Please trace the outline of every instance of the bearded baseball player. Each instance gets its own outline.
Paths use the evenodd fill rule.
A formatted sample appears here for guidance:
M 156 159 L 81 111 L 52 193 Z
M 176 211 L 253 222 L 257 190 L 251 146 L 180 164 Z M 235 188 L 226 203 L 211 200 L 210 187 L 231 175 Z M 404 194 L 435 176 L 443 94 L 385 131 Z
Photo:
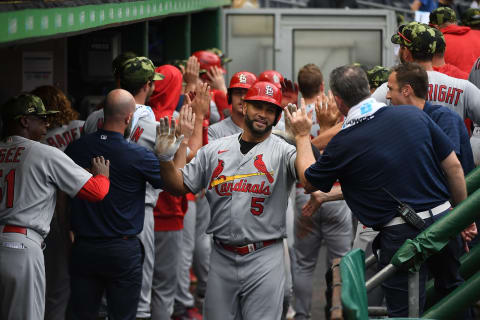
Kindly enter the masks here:
M 436 35 L 434 30 L 427 25 L 416 22 L 411 22 L 407 24 L 400 26 L 396 34 L 393 35 L 391 39 L 392 43 L 400 45 L 399 57 L 402 62 L 415 62 L 419 64 L 427 71 L 429 79 L 429 84 L 427 100 L 433 104 L 438 105 L 443 105 L 457 112 L 462 119 L 469 118 L 475 123 L 480 123 L 480 90 L 467 80 L 454 78 L 433 70 L 432 61 L 436 46 Z M 388 90 L 387 83 L 383 83 L 372 95 L 378 102 L 388 103 L 386 96 Z
M 161 119 L 157 137 L 156 151 L 161 163 L 161 172 L 165 182 L 165 188 L 175 194 L 195 193 L 204 188 L 211 210 L 211 219 L 206 233 L 213 234 L 214 244 L 210 259 L 210 269 L 207 286 L 204 314 L 209 320 L 242 319 L 277 319 L 281 317 L 284 294 L 285 272 L 285 265 L 282 239 L 286 237 L 285 214 L 290 190 L 297 176 L 296 167 L 296 152 L 294 147 L 283 140 L 271 134 L 272 128 L 278 120 L 282 112 L 281 103 L 282 95 L 280 90 L 269 82 L 256 82 L 248 91 L 244 98 L 243 111 L 245 126 L 243 133 L 218 139 L 201 148 L 194 159 L 181 170 L 176 169 L 171 159 L 179 142 L 175 141 L 174 123 L 170 129 L 165 119 Z
M 2 113 L 6 133 L 0 143 L 0 172 L 5 178 L 1 180 L 0 229 L 0 319 L 43 319 L 45 306 L 45 276 L 43 252 L 44 240 L 48 233 L 55 206 L 57 188 L 71 196 L 90 201 L 101 201 L 109 192 L 109 162 L 101 158 L 93 158 L 92 163 L 91 174 L 77 165 L 61 151 L 55 148 L 37 142 L 44 138 L 47 131 L 47 116 L 57 113 L 57 111 L 46 111 L 41 99 L 34 95 L 22 94 L 11 99 L 3 106 Z

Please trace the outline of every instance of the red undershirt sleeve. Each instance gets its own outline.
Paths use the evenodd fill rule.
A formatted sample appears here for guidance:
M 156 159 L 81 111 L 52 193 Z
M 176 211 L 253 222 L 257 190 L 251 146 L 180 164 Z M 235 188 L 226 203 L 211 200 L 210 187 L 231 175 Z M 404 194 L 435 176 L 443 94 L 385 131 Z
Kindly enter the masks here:
M 83 200 L 86 200 L 92 202 L 97 202 L 103 200 L 106 195 L 108 194 L 109 190 L 110 182 L 108 178 L 104 175 L 98 174 L 98 175 L 91 177 L 84 185 L 81 190 L 77 193 L 77 197 Z

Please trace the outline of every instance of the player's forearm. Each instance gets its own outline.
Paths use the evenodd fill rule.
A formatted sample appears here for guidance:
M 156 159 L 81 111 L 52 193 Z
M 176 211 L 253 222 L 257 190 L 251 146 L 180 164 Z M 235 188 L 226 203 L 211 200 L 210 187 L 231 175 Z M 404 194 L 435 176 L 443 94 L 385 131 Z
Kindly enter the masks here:
M 181 170 L 175 167 L 174 161 L 160 161 L 160 171 L 164 185 L 163 189 L 167 191 L 176 196 L 180 196 L 190 192 L 184 184 L 183 179 L 183 174 Z
M 305 176 L 305 172 L 307 168 L 311 166 L 315 161 L 311 146 L 310 137 L 308 136 L 295 136 L 296 143 L 296 147 L 297 153 L 295 164 L 296 169 L 297 173 L 297 177 L 307 191 L 313 191 L 313 188 L 310 183 L 306 180 Z
M 108 178 L 103 175 L 99 174 L 90 178 L 84 185 L 80 191 L 76 195 L 78 198 L 92 202 L 97 202 L 102 201 L 109 191 L 110 182 Z
M 317 149 L 321 150 L 325 149 L 325 148 L 332 138 L 341 130 L 342 124 L 343 123 L 339 123 L 334 126 L 322 132 L 316 137 L 311 140 L 311 142 Z
M 202 115 L 196 114 L 194 128 L 193 133 L 189 140 L 189 144 L 188 145 L 190 149 L 190 153 L 194 155 L 203 145 L 203 128 L 204 116 Z
M 326 194 L 325 202 L 335 201 L 342 200 L 344 199 L 342 189 L 341 191 L 341 187 L 333 187 L 331 191 Z
M 186 165 L 187 161 L 186 162 L 187 155 L 187 151 L 188 141 L 182 141 L 182 142 L 179 147 L 179 148 L 175 154 L 173 161 L 174 162 L 174 166 L 179 169 L 184 167 Z
M 452 151 L 450 155 L 445 159 L 441 162 L 442 168 L 444 172 L 447 179 L 449 189 L 451 196 L 452 205 L 455 206 L 465 199 L 467 197 L 467 193 L 465 180 L 463 170 L 459 161 L 455 153 Z

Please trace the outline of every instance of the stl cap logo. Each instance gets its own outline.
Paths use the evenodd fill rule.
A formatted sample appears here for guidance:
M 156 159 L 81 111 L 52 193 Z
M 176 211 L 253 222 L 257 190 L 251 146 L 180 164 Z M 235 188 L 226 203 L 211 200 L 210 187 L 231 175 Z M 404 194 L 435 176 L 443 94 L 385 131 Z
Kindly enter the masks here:
M 273 75 L 273 79 L 275 83 L 279 83 L 280 81 L 279 77 L 277 76 L 279 75 Z
M 239 78 L 239 82 L 242 83 L 246 84 L 247 82 L 247 76 L 246 78 L 245 74 L 241 74 L 237 77 Z
M 272 96 L 273 98 L 273 90 L 272 86 L 268 85 L 265 88 L 265 94 L 269 96 Z

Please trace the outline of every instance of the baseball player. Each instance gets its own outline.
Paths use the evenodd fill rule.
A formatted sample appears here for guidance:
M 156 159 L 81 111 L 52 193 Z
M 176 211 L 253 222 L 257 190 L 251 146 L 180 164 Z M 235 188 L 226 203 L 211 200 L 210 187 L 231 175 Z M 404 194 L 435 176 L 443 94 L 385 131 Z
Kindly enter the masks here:
M 285 227 L 285 212 L 290 190 L 296 178 L 296 149 L 271 133 L 271 129 L 277 122 L 281 114 L 281 91 L 269 82 L 256 82 L 248 91 L 244 99 L 243 111 L 245 124 L 244 132 L 213 141 L 200 149 L 194 159 L 181 170 L 175 169 L 173 162 L 169 161 L 175 150 L 174 125 L 169 129 L 166 119 L 161 119 L 157 138 L 156 151 L 161 163 L 161 167 L 166 189 L 175 194 L 196 193 L 205 187 L 206 197 L 211 207 L 211 219 L 206 233 L 213 234 L 214 244 L 210 259 L 210 270 L 207 285 L 204 314 L 209 320 L 222 319 L 277 319 L 281 318 L 284 293 L 285 271 L 283 245 L 282 239 L 286 236 Z
M 416 22 L 413 22 L 399 27 L 398 32 L 392 36 L 391 41 L 395 44 L 400 44 L 400 49 L 399 54 L 401 62 L 416 62 L 423 66 L 428 73 L 429 81 L 429 88 L 427 100 L 437 105 L 444 105 L 455 111 L 464 119 L 468 117 L 475 123 L 480 123 L 480 90 L 467 80 L 453 78 L 439 72 L 433 71 L 432 60 L 436 45 L 435 31 L 427 25 Z M 388 90 L 387 83 L 383 83 L 372 95 L 377 101 L 387 103 L 386 95 Z
M 22 94 L 11 99 L 2 107 L 5 130 L 5 135 L 0 143 L 0 172 L 5 178 L 1 180 L 0 227 L 0 319 L 43 319 L 45 304 L 45 282 L 44 259 L 42 251 L 54 210 L 57 187 L 70 196 L 93 201 L 101 201 L 109 191 L 109 162 L 101 158 L 93 158 L 91 171 L 95 176 L 78 166 L 60 150 L 37 142 L 44 138 L 47 128 L 47 116 L 58 112 L 46 110 L 40 98 L 29 94 Z
M 257 79 L 255 75 L 247 71 L 241 71 L 234 74 L 231 79 L 228 90 L 228 103 L 232 105 L 232 112 L 231 116 L 208 127 L 208 135 L 209 141 L 212 141 L 222 137 L 228 136 L 242 131 L 244 117 L 242 112 L 243 104 L 243 98 L 248 90 Z
M 45 240 L 46 247 L 44 251 L 46 280 L 46 293 L 45 320 L 65 319 L 70 289 L 70 283 L 68 265 L 68 261 L 70 240 L 68 237 L 68 232 L 70 227 L 69 220 L 69 211 L 67 207 L 67 197 L 62 193 L 58 193 L 56 206 L 54 215 L 51 222 L 49 235 Z M 36 88 L 32 93 L 42 99 L 48 110 L 55 110 L 60 112 L 49 117 L 49 129 L 44 140 L 42 142 L 64 151 L 67 145 L 71 142 L 79 138 L 83 132 L 83 127 L 84 121 L 78 120 L 78 113 L 73 109 L 70 102 L 62 91 L 56 87 L 47 85 Z
M 478 8 L 469 8 L 463 13 L 462 17 L 462 21 L 463 25 L 470 27 L 471 29 L 478 30 L 480 29 L 480 9 Z

